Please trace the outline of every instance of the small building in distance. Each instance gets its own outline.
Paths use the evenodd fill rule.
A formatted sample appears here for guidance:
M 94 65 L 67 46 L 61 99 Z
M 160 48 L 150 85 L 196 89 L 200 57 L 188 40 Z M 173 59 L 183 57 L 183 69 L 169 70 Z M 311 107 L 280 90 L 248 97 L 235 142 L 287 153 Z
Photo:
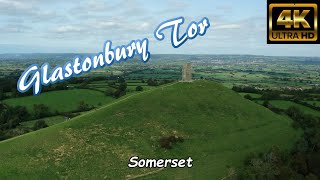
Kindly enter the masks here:
M 192 82 L 192 70 L 191 63 L 186 63 L 188 64 L 184 64 L 182 70 L 182 82 Z

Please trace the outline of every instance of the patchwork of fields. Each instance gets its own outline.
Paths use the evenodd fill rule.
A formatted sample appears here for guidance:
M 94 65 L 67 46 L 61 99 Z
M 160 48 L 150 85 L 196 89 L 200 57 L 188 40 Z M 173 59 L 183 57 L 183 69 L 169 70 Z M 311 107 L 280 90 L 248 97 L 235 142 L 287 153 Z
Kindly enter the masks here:
M 304 114 L 312 115 L 317 123 L 317 118 L 320 118 L 320 59 L 308 57 L 238 56 L 238 55 L 154 55 L 148 64 L 142 64 L 140 60 L 135 59 L 102 69 L 48 87 L 38 97 L 30 94 L 20 94 L 16 91 L 16 82 L 23 69 L 36 61 L 34 58 L 53 55 L 42 54 L 28 57 L 31 59 L 17 59 L 18 55 L 2 61 L 0 56 L 0 177 L 28 179 L 56 178 L 56 179 L 127 179 L 145 175 L 142 179 L 221 179 L 234 170 L 244 166 L 244 161 L 252 153 L 264 152 L 275 146 L 288 153 L 295 145 L 293 144 L 306 135 L 301 136 L 301 129 L 293 129 L 293 119 L 288 112 L 293 107 Z M 128 160 L 131 156 L 139 156 L 140 158 L 185 158 L 190 156 L 194 159 L 194 167 L 190 169 L 127 169 Z M 191 83 L 180 83 L 183 63 L 192 62 L 193 79 L 197 80 Z M 176 136 L 183 138 L 183 142 L 174 144 L 172 149 L 161 148 L 159 138 Z M 65 59 L 72 58 L 69 54 L 56 56 L 63 59 L 51 58 L 51 65 L 58 65 L 65 62 Z M 43 105 L 50 113 L 39 115 L 37 111 L 38 105 Z M 40 58 L 37 59 L 37 63 L 42 63 Z M 307 132 L 318 132 L 312 129 Z

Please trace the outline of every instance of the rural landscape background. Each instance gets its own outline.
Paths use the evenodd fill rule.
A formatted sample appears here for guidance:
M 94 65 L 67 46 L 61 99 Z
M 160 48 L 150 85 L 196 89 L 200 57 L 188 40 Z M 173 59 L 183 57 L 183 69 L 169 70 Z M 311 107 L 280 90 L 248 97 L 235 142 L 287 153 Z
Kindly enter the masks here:
M 319 119 L 320 115 L 320 58 L 312 57 L 287 57 L 240 55 L 153 55 L 147 65 L 136 59 L 131 60 L 59 83 L 45 87 L 40 96 L 33 96 L 32 91 L 22 94 L 16 91 L 17 80 L 25 68 L 31 64 L 49 62 L 53 67 L 73 58 L 74 54 L 1 54 L 0 59 L 0 97 L 1 101 L 0 116 L 0 177 L 9 178 L 53 178 L 72 179 L 83 178 L 108 179 L 233 179 L 319 179 L 320 149 Z M 194 167 L 178 169 L 173 168 L 157 169 L 144 168 L 140 169 L 130 169 L 126 166 L 131 155 L 143 158 L 185 158 L 191 156 L 194 161 Z M 192 63 L 193 82 L 189 83 L 180 82 L 183 64 Z

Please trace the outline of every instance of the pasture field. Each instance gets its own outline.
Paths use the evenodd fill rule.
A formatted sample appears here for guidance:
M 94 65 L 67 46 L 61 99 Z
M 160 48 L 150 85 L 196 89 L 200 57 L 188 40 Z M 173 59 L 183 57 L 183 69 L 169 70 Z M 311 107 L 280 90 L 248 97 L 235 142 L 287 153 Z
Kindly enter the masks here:
M 96 91 L 92 90 L 82 89 L 75 89 L 71 90 L 64 90 L 48 92 L 44 92 L 39 96 L 29 96 L 25 97 L 15 98 L 4 100 L 4 102 L 12 106 L 18 106 L 18 105 L 27 107 L 30 112 L 33 112 L 33 104 L 43 104 L 47 105 L 52 112 L 56 111 L 61 112 L 68 112 L 77 110 L 79 102 L 83 101 L 88 104 L 96 107 L 100 104 L 106 104 L 112 102 L 114 98 L 106 96 L 101 92 Z
M 298 104 L 295 103 L 290 101 L 277 100 L 273 100 L 269 102 L 271 103 L 271 104 L 276 107 L 282 109 L 286 109 L 292 106 L 299 108 L 301 110 L 307 114 L 308 114 L 320 117 L 320 111 L 317 111 L 302 105 Z
M 291 101 L 281 100 L 273 100 L 269 101 L 270 104 L 277 108 L 284 110 L 288 109 L 290 107 L 296 107 L 302 111 L 303 112 L 307 114 L 309 114 L 315 116 L 320 117 L 320 111 L 315 110 L 305 106 L 295 103 Z M 263 103 L 263 101 L 261 100 L 255 100 L 255 102 L 262 105 Z

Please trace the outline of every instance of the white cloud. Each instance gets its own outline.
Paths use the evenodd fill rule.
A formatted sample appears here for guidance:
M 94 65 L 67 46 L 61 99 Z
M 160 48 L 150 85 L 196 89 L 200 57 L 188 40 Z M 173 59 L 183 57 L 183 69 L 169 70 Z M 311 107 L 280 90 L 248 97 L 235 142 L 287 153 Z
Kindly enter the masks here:
M 242 27 L 241 24 L 224 24 L 222 25 L 217 25 L 212 28 L 216 29 L 240 29 Z
M 54 32 L 59 33 L 71 33 L 78 32 L 82 32 L 83 29 L 81 27 L 73 25 L 64 25 L 66 26 L 61 26 L 55 29 Z
M 4 15 L 9 15 L 26 14 L 31 14 L 33 13 L 35 9 L 33 8 L 32 4 L 28 3 L 29 2 L 25 2 L 14 0 L 0 0 L 0 13 Z
M 38 47 L 39 44 L 47 43 L 53 48 L 46 51 L 51 51 L 55 47 L 56 51 L 73 52 L 74 50 L 81 51 L 90 51 L 94 52 L 100 50 L 105 40 L 113 40 L 115 45 L 125 44 L 132 40 L 147 37 L 151 41 L 150 46 L 154 47 L 154 53 L 199 53 L 234 52 L 255 53 L 255 49 L 261 52 L 273 53 L 274 50 L 279 52 L 276 46 L 266 45 L 266 12 L 254 12 L 250 9 L 245 12 L 237 12 L 244 8 L 236 4 L 236 0 L 226 2 L 209 0 L 204 2 L 187 0 L 168 0 L 153 2 L 141 0 L 123 0 L 117 1 L 103 0 L 0 0 L 0 39 L 3 44 L 19 44 L 26 48 Z M 185 16 L 185 22 L 181 27 L 181 33 L 184 32 L 190 21 L 198 21 L 205 16 L 210 19 L 211 25 L 205 36 L 196 38 L 180 48 L 176 49 L 171 47 L 169 35 L 165 41 L 158 42 L 153 36 L 153 30 L 163 21 L 176 17 L 179 16 Z M 320 47 L 314 45 L 306 46 L 300 51 L 310 52 L 314 49 Z M 252 9 L 266 8 L 262 2 L 261 5 Z M 289 48 L 284 48 L 280 51 L 291 52 Z M 42 48 L 35 48 L 34 52 Z M 297 52 L 292 47 L 291 51 Z M 310 50 L 305 50 L 308 46 Z

